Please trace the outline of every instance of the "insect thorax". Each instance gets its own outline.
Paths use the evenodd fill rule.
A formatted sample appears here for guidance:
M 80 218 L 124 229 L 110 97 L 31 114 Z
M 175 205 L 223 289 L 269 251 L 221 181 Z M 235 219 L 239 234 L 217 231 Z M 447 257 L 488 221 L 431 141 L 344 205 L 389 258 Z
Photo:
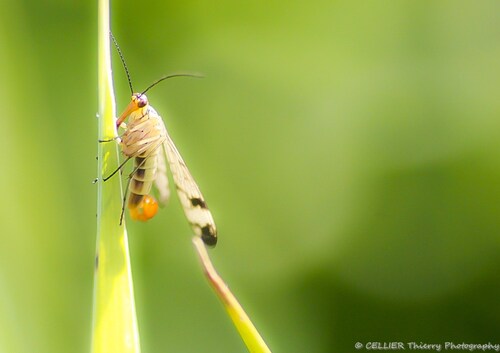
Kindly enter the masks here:
M 161 145 L 165 139 L 165 128 L 161 118 L 152 107 L 147 106 L 131 113 L 129 117 L 127 128 L 121 139 L 122 152 L 128 157 L 137 157 L 135 156 L 148 157 L 154 155 L 159 151 Z

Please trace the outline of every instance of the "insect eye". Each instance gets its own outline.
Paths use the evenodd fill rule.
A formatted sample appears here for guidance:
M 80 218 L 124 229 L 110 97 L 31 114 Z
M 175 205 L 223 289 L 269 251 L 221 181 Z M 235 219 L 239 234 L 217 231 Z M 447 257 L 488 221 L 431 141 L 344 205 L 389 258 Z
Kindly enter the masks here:
M 140 109 L 141 108 L 147 105 L 148 103 L 147 97 L 144 95 L 142 95 L 137 97 L 137 105 Z

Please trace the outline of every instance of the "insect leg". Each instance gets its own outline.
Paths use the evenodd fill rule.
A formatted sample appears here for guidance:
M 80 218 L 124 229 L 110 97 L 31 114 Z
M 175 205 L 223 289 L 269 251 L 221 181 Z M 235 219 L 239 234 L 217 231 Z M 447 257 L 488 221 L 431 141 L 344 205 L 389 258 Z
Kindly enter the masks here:
M 98 142 L 101 143 L 105 143 L 114 141 L 119 139 L 121 138 L 117 136 L 115 137 L 114 137 L 110 139 L 101 139 L 103 140 L 99 139 Z
M 125 208 L 125 205 L 128 194 L 129 186 L 132 180 L 131 177 L 128 181 L 124 194 L 124 195 L 122 203 L 122 207 L 120 216 L 120 220 L 119 225 L 121 226 L 123 221 Z
M 116 169 L 107 177 L 103 178 L 103 180 L 104 182 L 108 180 L 112 177 L 119 171 L 123 168 L 123 166 L 133 157 L 127 157 L 125 161 L 120 164 L 117 169 Z
M 104 182 L 108 180 L 112 177 L 120 170 L 124 167 L 124 165 L 134 156 L 128 156 L 125 160 L 125 161 L 120 164 L 117 169 L 116 169 L 108 176 L 104 178 L 103 179 Z M 155 148 L 151 151 L 154 151 L 163 143 L 164 139 L 162 139 L 158 145 L 154 147 Z M 137 166 L 129 176 L 129 178 L 135 173 L 140 166 Z M 139 150 L 137 154 L 141 154 L 141 150 Z M 147 144 L 146 146 L 143 147 L 147 147 Z
M 165 139 L 161 139 L 159 144 L 158 144 L 152 148 L 151 152 L 149 154 L 144 157 L 142 157 L 143 159 L 139 165 L 135 167 L 131 173 L 130 173 L 128 177 L 130 180 L 137 171 L 139 169 L 142 167 L 148 157 L 156 151 L 162 144 L 164 140 Z M 140 154 L 140 149 L 138 154 Z M 127 158 L 130 159 L 131 157 Z

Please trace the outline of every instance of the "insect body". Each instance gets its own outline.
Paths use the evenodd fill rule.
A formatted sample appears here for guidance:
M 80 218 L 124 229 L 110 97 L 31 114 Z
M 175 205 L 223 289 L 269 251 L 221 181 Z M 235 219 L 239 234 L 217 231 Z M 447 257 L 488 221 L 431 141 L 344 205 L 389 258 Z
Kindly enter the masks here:
M 168 179 L 165 173 L 166 165 L 162 150 L 165 151 L 177 190 L 184 212 L 196 235 L 200 236 L 206 244 L 214 246 L 217 241 L 216 227 L 213 218 L 197 185 L 167 132 L 166 128 L 161 117 L 149 104 L 147 97 L 144 93 L 134 93 L 131 101 L 117 121 L 118 127 L 129 117 L 125 132 L 121 138 L 121 146 L 123 154 L 129 159 L 134 158 L 134 170 L 131 175 L 129 187 L 130 191 L 128 202 L 129 213 L 133 219 L 142 220 L 147 220 L 154 216 L 158 208 L 158 204 L 150 194 L 153 183 L 158 187 L 160 202 L 164 204 L 169 198 Z

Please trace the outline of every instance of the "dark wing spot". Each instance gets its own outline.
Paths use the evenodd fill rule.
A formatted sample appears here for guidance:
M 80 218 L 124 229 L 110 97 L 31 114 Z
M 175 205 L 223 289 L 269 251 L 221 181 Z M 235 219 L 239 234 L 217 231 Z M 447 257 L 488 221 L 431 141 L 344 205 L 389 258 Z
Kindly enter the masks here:
M 191 198 L 190 200 L 193 206 L 200 206 L 202 209 L 206 209 L 207 207 L 207 206 L 204 200 L 200 198 Z
M 214 229 L 209 225 L 207 225 L 201 228 L 202 234 L 201 239 L 202 237 L 203 242 L 208 246 L 214 247 L 217 243 L 217 238 L 215 229 Z

